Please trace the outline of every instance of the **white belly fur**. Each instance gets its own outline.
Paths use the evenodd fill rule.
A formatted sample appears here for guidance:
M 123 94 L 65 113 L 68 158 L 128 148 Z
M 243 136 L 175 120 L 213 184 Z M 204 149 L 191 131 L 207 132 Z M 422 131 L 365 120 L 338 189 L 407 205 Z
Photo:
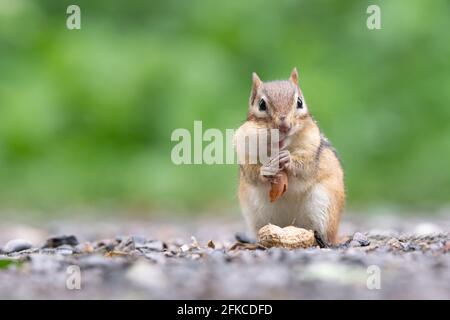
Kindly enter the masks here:
M 251 230 L 256 234 L 259 229 L 266 224 L 271 223 L 283 227 L 291 225 L 317 231 L 322 235 L 326 237 L 326 233 L 328 220 L 328 210 L 330 203 L 330 198 L 326 190 L 321 184 L 307 185 L 299 181 L 294 181 L 282 197 L 273 203 L 270 203 L 268 194 L 270 186 L 267 184 L 255 185 L 246 185 L 247 192 L 241 196 L 241 207 L 245 218 Z

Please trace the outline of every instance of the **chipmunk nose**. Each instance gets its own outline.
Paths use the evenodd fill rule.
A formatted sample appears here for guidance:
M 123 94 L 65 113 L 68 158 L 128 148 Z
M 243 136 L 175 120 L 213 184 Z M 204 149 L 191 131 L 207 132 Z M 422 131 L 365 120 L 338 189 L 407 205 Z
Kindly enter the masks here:
M 280 120 L 279 126 L 279 130 L 283 133 L 288 133 L 291 128 L 291 124 L 286 120 L 286 116 L 282 116 L 278 119 Z

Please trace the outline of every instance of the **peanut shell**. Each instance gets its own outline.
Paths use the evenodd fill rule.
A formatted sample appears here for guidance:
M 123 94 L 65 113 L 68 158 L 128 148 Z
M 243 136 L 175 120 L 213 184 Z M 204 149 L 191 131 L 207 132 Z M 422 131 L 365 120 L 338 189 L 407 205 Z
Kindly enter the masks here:
M 260 229 L 258 233 L 259 243 L 265 247 L 269 248 L 272 247 L 279 247 L 287 249 L 307 248 L 315 245 L 315 239 L 313 231 L 300 228 L 293 226 L 289 226 L 284 228 L 280 228 L 279 226 L 268 224 Z

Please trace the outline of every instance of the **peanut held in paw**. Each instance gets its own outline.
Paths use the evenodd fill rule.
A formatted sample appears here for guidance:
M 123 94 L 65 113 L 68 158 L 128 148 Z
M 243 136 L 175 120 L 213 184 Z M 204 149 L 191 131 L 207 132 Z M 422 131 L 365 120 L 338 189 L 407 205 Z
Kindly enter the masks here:
M 277 200 L 287 191 L 288 183 L 287 173 L 285 171 L 281 171 L 278 175 L 276 182 L 271 184 L 271 188 L 269 194 L 270 202 L 273 202 Z
M 269 248 L 272 247 L 279 247 L 287 249 L 307 248 L 315 245 L 315 239 L 313 231 L 295 227 L 294 226 L 290 226 L 283 228 L 279 227 L 275 225 L 269 224 L 259 229 L 258 235 L 259 243 L 265 247 Z

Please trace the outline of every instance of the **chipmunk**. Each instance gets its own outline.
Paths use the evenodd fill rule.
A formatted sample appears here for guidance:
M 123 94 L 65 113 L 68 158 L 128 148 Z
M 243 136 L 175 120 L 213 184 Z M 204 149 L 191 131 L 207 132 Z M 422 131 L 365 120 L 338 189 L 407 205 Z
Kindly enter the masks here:
M 238 196 L 242 212 L 252 232 L 256 235 L 259 229 L 269 223 L 283 227 L 291 225 L 315 231 L 319 238 L 327 244 L 336 244 L 338 228 L 345 201 L 344 175 L 337 153 L 329 141 L 321 132 L 316 122 L 310 114 L 302 92 L 298 84 L 298 73 L 295 67 L 288 80 L 264 82 L 254 72 L 252 76 L 252 85 L 247 120 L 237 131 L 235 135 L 245 135 L 249 128 L 279 129 L 279 152 L 271 156 L 270 160 L 263 164 L 259 162 L 254 164 L 246 163 L 240 164 L 239 187 Z M 275 202 L 269 202 L 268 194 L 271 184 L 275 181 L 282 170 L 286 171 L 289 183 L 289 187 L 283 196 Z

